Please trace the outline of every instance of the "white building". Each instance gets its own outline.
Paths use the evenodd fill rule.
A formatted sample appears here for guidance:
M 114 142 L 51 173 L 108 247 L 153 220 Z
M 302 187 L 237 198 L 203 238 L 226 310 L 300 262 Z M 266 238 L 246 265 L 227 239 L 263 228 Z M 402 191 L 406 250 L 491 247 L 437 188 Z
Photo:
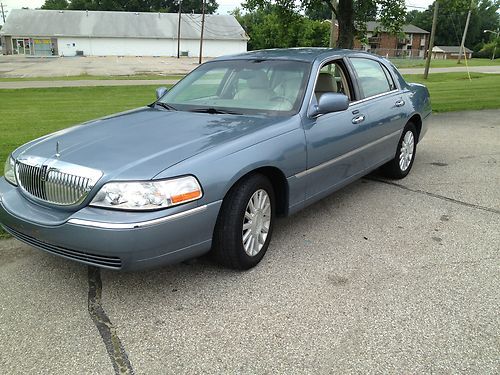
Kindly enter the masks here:
M 432 59 L 458 59 L 460 51 L 460 46 L 434 46 L 432 49 Z M 464 46 L 461 56 L 463 58 L 465 53 L 467 59 L 471 59 L 473 51 Z
M 3 54 L 12 54 L 42 56 L 54 55 L 65 56 L 85 55 L 90 56 L 177 56 L 178 13 L 165 13 L 82 11 L 34 10 L 22 9 L 11 11 L 0 33 Z M 247 51 L 248 36 L 238 22 L 232 15 L 206 15 L 204 32 L 203 57 L 213 57 Z M 201 26 L 202 15 L 188 13 L 181 16 L 180 49 L 181 54 L 195 57 L 199 56 Z

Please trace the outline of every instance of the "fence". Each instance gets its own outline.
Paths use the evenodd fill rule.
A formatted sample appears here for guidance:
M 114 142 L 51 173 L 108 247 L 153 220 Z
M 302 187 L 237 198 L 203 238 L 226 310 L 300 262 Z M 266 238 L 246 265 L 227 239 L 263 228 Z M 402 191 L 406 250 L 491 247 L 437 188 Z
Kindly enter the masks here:
M 356 48 L 359 50 L 379 55 L 388 58 L 392 60 L 396 59 L 396 60 L 400 59 L 404 60 L 417 59 L 425 59 L 425 51 L 423 46 L 421 49 L 399 49 L 377 48 Z

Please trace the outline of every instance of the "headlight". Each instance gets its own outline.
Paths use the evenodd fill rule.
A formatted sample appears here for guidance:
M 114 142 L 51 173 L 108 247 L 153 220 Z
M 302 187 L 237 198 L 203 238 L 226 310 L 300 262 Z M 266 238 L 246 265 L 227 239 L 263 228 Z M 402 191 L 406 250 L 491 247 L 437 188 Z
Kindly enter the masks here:
M 154 210 L 169 207 L 196 200 L 202 197 L 202 190 L 196 178 L 192 176 L 186 176 L 173 179 L 155 181 L 133 182 L 111 182 L 104 185 L 92 201 L 90 205 L 99 207 L 128 210 Z
M 17 183 L 15 175 L 15 162 L 11 155 L 10 155 L 5 163 L 4 170 L 4 176 L 7 181 L 12 184 L 16 186 L 17 186 Z

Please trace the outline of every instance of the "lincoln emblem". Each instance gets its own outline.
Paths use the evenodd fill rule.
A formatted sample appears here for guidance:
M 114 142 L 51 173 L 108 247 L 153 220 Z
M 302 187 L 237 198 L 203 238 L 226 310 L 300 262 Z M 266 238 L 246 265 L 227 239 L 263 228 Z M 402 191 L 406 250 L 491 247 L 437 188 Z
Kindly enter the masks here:
M 41 166 L 40 175 L 40 180 L 43 182 L 47 181 L 48 169 L 47 165 L 43 165 Z

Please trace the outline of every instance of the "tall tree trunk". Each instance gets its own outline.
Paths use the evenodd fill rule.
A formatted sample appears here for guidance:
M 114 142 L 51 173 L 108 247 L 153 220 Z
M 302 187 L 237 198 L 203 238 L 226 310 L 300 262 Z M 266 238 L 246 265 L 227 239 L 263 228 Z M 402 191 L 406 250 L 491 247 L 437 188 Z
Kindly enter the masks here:
M 354 4 L 353 0 L 339 0 L 338 7 L 338 18 L 339 30 L 338 47 L 351 49 L 354 45 L 355 26 L 354 25 Z
M 334 48 L 337 47 L 338 37 L 338 28 L 336 25 L 337 21 L 335 13 L 332 11 L 331 23 L 330 34 L 330 39 L 329 46 L 330 48 Z

